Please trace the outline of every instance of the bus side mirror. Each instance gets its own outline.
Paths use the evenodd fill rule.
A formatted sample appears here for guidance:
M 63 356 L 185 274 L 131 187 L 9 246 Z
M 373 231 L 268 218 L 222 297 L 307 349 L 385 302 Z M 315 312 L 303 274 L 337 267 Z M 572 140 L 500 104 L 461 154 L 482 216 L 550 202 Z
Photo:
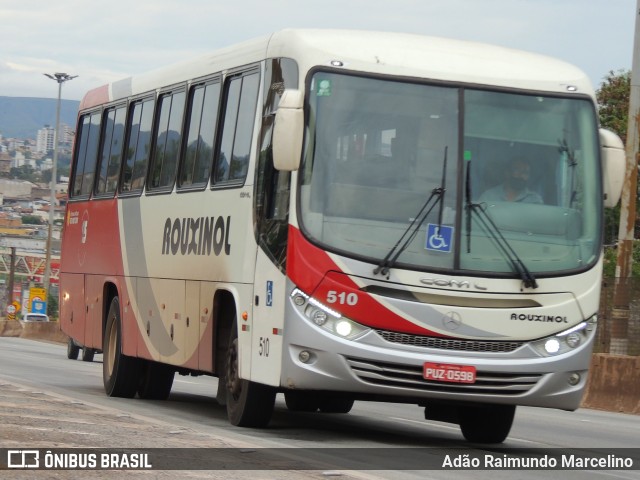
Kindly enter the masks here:
M 622 140 L 614 133 L 605 129 L 600 129 L 599 133 L 601 149 L 603 180 L 604 206 L 610 208 L 615 207 L 620 199 L 626 171 L 626 159 L 624 146 Z
M 273 137 L 273 160 L 275 169 L 282 171 L 293 171 L 299 168 L 302 151 L 304 128 L 304 113 L 303 109 L 304 99 L 304 93 L 299 90 L 285 90 L 281 98 L 275 118 L 275 123 Z

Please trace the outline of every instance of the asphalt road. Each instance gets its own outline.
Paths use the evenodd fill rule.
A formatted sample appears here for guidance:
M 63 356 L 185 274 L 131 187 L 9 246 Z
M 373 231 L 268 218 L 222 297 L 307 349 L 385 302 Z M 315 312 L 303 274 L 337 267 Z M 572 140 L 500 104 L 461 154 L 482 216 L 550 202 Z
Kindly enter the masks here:
M 19 411 L 19 391 L 30 398 L 42 395 L 113 414 L 117 434 L 134 436 L 116 436 L 105 446 L 143 448 L 166 447 L 234 447 L 242 449 L 278 449 L 295 447 L 307 452 L 325 448 L 361 448 L 375 456 L 371 461 L 376 466 L 395 465 L 400 456 L 409 454 L 413 448 L 433 448 L 437 451 L 468 452 L 472 455 L 495 454 L 492 449 L 467 444 L 456 425 L 425 421 L 422 410 L 418 406 L 357 402 L 349 415 L 291 413 L 287 410 L 282 396 L 278 396 L 275 412 L 269 428 L 261 430 L 232 427 L 227 423 L 225 410 L 215 402 L 216 379 L 208 377 L 177 377 L 168 401 L 129 400 L 105 397 L 102 385 L 102 356 L 97 354 L 93 363 L 67 360 L 65 346 L 16 338 L 0 338 L 0 396 L 5 393 L 3 404 Z M 511 434 L 502 447 L 510 449 L 542 449 L 536 452 L 555 454 L 573 449 L 603 449 L 640 448 L 640 416 L 583 409 L 570 412 L 520 407 Z M 298 472 L 299 476 L 322 478 L 329 476 L 405 480 L 422 478 L 439 479 L 469 478 L 480 479 L 556 479 L 560 473 L 564 479 L 640 479 L 640 471 L 600 470 L 531 471 L 481 470 L 469 471 L 453 470 L 369 470 L 370 466 L 354 472 L 351 463 L 338 462 L 333 469 L 314 472 Z M 37 448 L 57 447 L 44 427 Z M 259 476 L 247 473 L 246 478 L 286 478 L 283 471 L 273 477 L 263 471 Z M 124 419 L 144 426 L 128 429 L 117 426 Z M 103 446 L 89 433 L 85 446 Z M 0 446 L 6 446 L 12 434 L 6 433 Z M 148 432 L 144 435 L 137 434 L 141 429 Z M 25 443 L 22 447 L 29 448 L 35 446 Z M 379 458 L 388 456 L 388 462 Z

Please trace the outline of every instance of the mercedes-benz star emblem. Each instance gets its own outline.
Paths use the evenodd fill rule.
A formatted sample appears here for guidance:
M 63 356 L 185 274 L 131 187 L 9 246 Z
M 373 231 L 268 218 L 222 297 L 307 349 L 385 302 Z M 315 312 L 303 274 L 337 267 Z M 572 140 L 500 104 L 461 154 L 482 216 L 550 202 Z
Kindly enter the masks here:
M 462 325 L 462 319 L 459 313 L 455 312 L 448 312 L 443 318 L 443 323 L 445 328 L 451 331 L 456 330 Z

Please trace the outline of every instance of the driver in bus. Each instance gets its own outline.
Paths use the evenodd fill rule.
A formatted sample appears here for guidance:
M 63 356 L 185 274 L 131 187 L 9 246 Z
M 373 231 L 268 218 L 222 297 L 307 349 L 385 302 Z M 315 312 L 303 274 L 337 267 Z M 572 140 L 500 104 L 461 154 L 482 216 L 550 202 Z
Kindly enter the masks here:
M 535 203 L 540 204 L 544 203 L 542 197 L 536 192 L 529 189 L 528 184 L 530 173 L 530 166 L 523 158 L 515 158 L 509 164 L 504 173 L 504 182 L 486 191 L 479 198 L 479 202 L 493 202 L 497 201 L 510 202 Z

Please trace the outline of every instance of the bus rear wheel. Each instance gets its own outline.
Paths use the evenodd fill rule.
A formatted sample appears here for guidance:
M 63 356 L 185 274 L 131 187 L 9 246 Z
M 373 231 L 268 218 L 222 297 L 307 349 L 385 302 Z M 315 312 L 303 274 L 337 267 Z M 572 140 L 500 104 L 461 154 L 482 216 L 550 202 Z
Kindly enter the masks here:
M 72 338 L 68 338 L 67 349 L 67 358 L 72 360 L 76 360 L 78 358 L 80 349 L 75 343 Z
M 459 420 L 461 430 L 466 440 L 473 443 L 484 443 L 489 444 L 502 443 L 508 436 L 512 426 L 516 407 L 513 405 L 484 405 L 482 406 L 468 406 L 460 407 L 459 412 Z
M 94 358 L 95 352 L 95 350 L 87 347 L 83 347 L 82 356 L 82 361 L 88 362 L 92 362 Z
M 233 325 L 226 358 L 225 380 L 227 389 L 226 400 L 227 413 L 230 423 L 235 426 L 261 428 L 268 424 L 272 416 L 275 400 L 276 390 L 272 387 L 240 378 L 239 373 L 239 351 L 236 325 Z
M 114 397 L 133 398 L 137 390 L 139 379 L 139 362 L 137 358 L 127 356 L 122 353 L 122 327 L 120 311 L 120 305 L 118 297 L 114 297 L 111 302 L 108 312 L 105 331 L 103 337 L 103 382 L 107 395 Z
M 139 384 L 137 390 L 139 397 L 143 399 L 156 400 L 166 400 L 171 392 L 172 385 L 174 380 L 175 372 L 173 368 L 167 365 L 150 361 L 143 361 L 141 365 L 141 369 L 139 377 Z

